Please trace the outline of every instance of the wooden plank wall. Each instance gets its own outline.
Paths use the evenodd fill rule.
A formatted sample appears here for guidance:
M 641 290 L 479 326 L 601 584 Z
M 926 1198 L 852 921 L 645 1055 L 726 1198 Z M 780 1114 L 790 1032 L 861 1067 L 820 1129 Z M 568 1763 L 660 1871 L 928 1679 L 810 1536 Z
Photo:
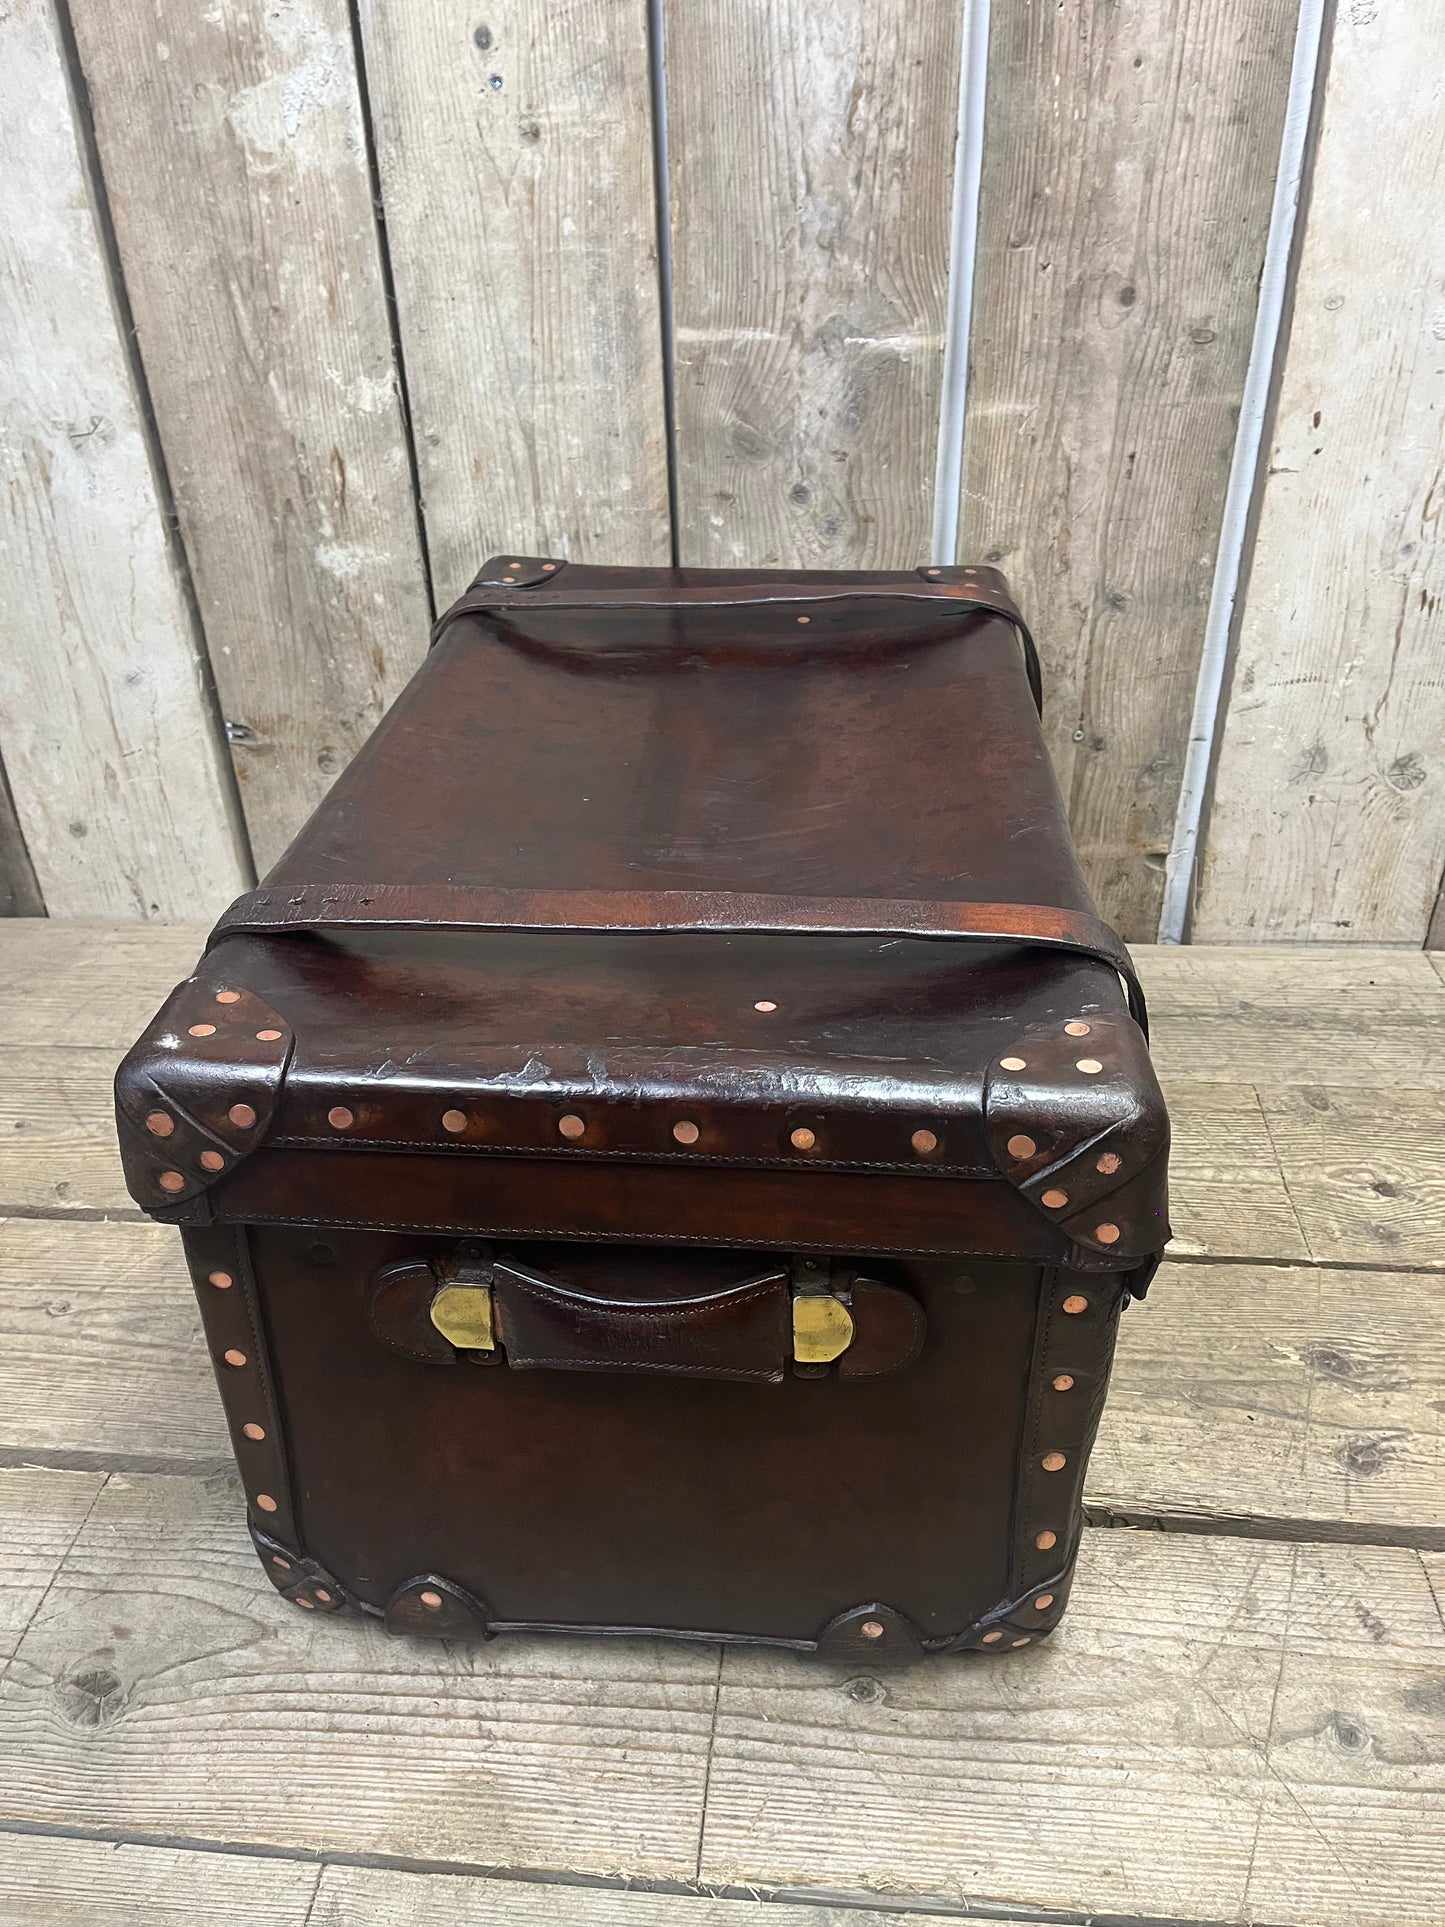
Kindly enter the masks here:
M 639 0 L 524 1 L 493 15 L 457 0 L 240 0 L 223 8 L 21 0 L 4 14 L 0 199 L 6 253 L 5 514 L 14 580 L 0 693 L 0 911 L 165 918 L 206 914 L 276 856 L 420 659 L 429 614 L 498 549 L 689 565 L 909 566 L 928 559 L 941 450 L 961 457 L 960 548 L 1011 572 L 1044 644 L 1050 738 L 1087 871 L 1104 912 L 1134 941 L 1153 938 L 1175 817 L 1281 139 L 1299 0 L 994 0 L 981 72 L 965 63 L 964 3 Z M 1289 327 L 1276 348 L 1277 419 L 1267 442 L 1200 865 L 1197 935 L 1422 943 L 1445 865 L 1445 704 L 1439 699 L 1440 470 L 1445 287 L 1428 245 L 1441 188 L 1445 15 L 1429 0 L 1334 9 Z M 984 115 L 976 258 L 950 259 L 960 101 Z M 973 289 L 966 409 L 955 417 L 942 378 L 964 286 Z

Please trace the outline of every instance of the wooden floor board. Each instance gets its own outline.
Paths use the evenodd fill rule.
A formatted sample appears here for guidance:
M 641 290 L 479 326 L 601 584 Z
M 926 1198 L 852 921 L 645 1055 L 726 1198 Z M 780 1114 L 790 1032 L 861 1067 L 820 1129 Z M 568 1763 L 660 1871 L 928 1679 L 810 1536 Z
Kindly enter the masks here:
M 111 1478 L 49 1580 L 0 1689 L 0 1822 L 326 1854 L 371 1853 L 447 1864 L 692 1879 L 705 1797 L 701 1879 L 714 1884 L 873 1891 L 883 1912 L 901 1896 L 1196 1919 L 1426 1927 L 1445 1871 L 1445 1746 L 1439 1717 L 1445 1634 L 1430 1577 L 1445 1561 L 1396 1548 L 1293 1546 L 1124 1531 L 1089 1534 L 1069 1617 L 1053 1640 L 1028 1653 L 938 1661 L 880 1677 L 784 1655 L 728 1650 L 719 1680 L 716 1648 L 507 1637 L 481 1648 L 392 1639 L 376 1627 L 299 1615 L 267 1587 L 242 1532 L 239 1495 L 230 1480 Z M 347 1873 L 324 1923 L 414 1918 L 420 1885 L 383 1893 Z M 534 1913 L 534 1919 L 672 1923 L 673 1914 L 627 1912 Z M 456 1895 L 439 1919 L 489 1919 Z M 30 1473 L 29 1517 L 40 1485 L 75 1475 Z M 466 1901 L 498 1898 L 485 1882 Z
M 933 1662 L 868 1687 L 784 1656 L 728 1651 L 724 1659 L 702 1861 L 703 1878 L 800 1882 L 825 1865 L 833 1882 L 1041 1907 L 1196 1919 L 1309 1921 L 1315 1927 L 1434 1924 L 1445 1856 L 1445 1745 L 1438 1715 L 1445 1639 L 1418 1556 L 1398 1549 L 1285 1546 L 1114 1531 L 1089 1535 L 1068 1619 L 1057 1636 L 1034 1653 L 972 1663 Z
M 690 1875 L 695 1861 L 717 1668 L 716 1649 L 661 1642 L 515 1639 L 479 1647 L 390 1638 L 377 1624 L 303 1615 L 273 1593 L 246 1538 L 236 1481 L 112 1475 L 24 1633 L 0 1690 L 0 1819 L 306 1850 L 332 1848 L 480 1864 L 555 1866 L 609 1874 Z

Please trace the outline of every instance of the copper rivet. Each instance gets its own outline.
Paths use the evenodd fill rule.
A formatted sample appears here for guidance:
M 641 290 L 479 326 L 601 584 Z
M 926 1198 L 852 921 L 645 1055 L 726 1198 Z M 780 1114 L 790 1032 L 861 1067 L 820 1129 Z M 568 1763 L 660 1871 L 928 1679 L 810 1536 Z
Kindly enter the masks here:
M 257 1041 L 270 1042 L 278 1041 L 283 1033 L 277 1028 L 267 1028 L 258 1031 L 256 1035 Z
M 246 1366 L 247 1360 L 245 1353 L 235 1349 L 228 1349 L 224 1354 L 224 1361 L 229 1365 L 235 1368 Z
M 676 1141 L 685 1145 L 692 1145 L 698 1141 L 700 1134 L 699 1128 L 695 1123 L 688 1120 L 679 1120 L 672 1128 L 672 1134 Z
M 195 1037 L 206 1037 L 214 1034 L 216 1030 L 216 1025 L 207 1023 L 190 1025 L 188 1034 Z
M 1055 1596 L 1051 1593 L 1045 1592 L 1037 1596 L 1033 1602 L 1034 1608 L 1039 1611 L 1045 1611 L 1053 1604 Z
M 931 1153 L 937 1148 L 938 1142 L 936 1134 L 926 1129 L 921 1129 L 913 1133 L 910 1141 L 914 1150 L 921 1154 Z
M 937 577 L 941 574 L 941 570 L 937 568 L 928 568 L 925 573 L 928 577 L 932 578 Z M 990 1637 L 1001 1637 L 1001 1635 L 993 1635 Z
M 585 1121 L 578 1115 L 569 1113 L 562 1116 L 558 1122 L 559 1133 L 565 1138 L 573 1140 L 580 1138 L 585 1132 L 586 1128 Z
M 212 1150 L 208 1150 L 201 1153 L 199 1160 L 201 1166 L 204 1170 L 215 1172 L 224 1168 L 225 1159 L 221 1153 Z
M 1106 1175 L 1112 1175 L 1120 1168 L 1121 1160 L 1117 1153 L 1105 1152 L 1096 1161 L 1096 1170 L 1100 1173 Z
M 316 1600 L 324 1604 L 331 1603 L 332 1596 L 326 1588 L 320 1587 L 315 1588 L 315 1596 Z
M 266 1435 L 263 1427 L 255 1422 L 247 1422 L 242 1428 L 245 1436 L 254 1441 L 263 1441 Z
M 1017 1649 L 1028 1645 L 1031 1641 L 1028 1635 L 1011 1641 L 1011 1649 Z
M 1045 1529 L 1037 1535 L 1034 1542 L 1037 1549 L 1042 1550 L 1050 1550 L 1057 1544 L 1057 1536 L 1053 1531 Z
M 185 1186 L 185 1178 L 181 1173 L 171 1170 L 162 1172 L 157 1180 L 161 1188 L 168 1192 L 177 1192 Z
M 1063 1393 L 1072 1389 L 1075 1383 L 1073 1375 L 1066 1373 L 1060 1373 L 1052 1379 L 1052 1387 L 1055 1391 Z
M 1096 1225 L 1094 1235 L 1099 1242 L 1107 1245 L 1111 1245 L 1117 1242 L 1121 1235 L 1120 1226 L 1111 1222 L 1106 1222 Z
M 1066 1463 L 1066 1457 L 1062 1452 L 1052 1451 L 1043 1456 L 1041 1462 L 1043 1467 L 1046 1471 L 1053 1472 L 1063 1469 Z
M 291 1562 L 287 1559 L 279 1555 L 272 1555 L 272 1564 L 277 1568 L 281 1570 L 287 1571 L 291 1570 Z
M 342 1130 L 348 1129 L 355 1121 L 354 1114 L 350 1109 L 344 1106 L 335 1106 L 328 1111 L 328 1121 L 335 1129 Z
M 449 1108 L 442 1115 L 441 1122 L 444 1129 L 450 1133 L 459 1133 L 465 1130 L 468 1121 L 465 1113 L 459 1109 Z
M 170 1137 L 174 1130 L 174 1120 L 164 1111 L 153 1111 L 146 1116 L 146 1129 L 153 1135 L 162 1138 Z
M 1077 1061 L 1076 1068 L 1086 1074 L 1096 1074 L 1102 1071 L 1102 1063 L 1095 1058 L 1083 1058 Z
M 277 1501 L 270 1495 L 266 1493 L 257 1493 L 256 1498 L 256 1503 L 259 1508 L 269 1513 L 277 1511 Z
M 233 1278 L 231 1274 L 223 1270 L 216 1270 L 208 1273 L 208 1282 L 217 1289 L 229 1289 L 233 1283 Z
M 443 1604 L 442 1595 L 429 1589 L 420 1593 L 419 1598 L 422 1605 L 429 1610 L 439 1610 Z
M 230 1122 L 239 1128 L 248 1129 L 254 1126 L 257 1120 L 257 1115 L 253 1107 L 244 1103 L 239 1103 L 230 1107 L 228 1114 Z
M 552 562 L 547 562 L 542 565 L 542 572 L 554 572 L 557 565 Z
M 790 1142 L 795 1148 L 801 1150 L 808 1150 L 814 1148 L 816 1141 L 815 1133 L 807 1127 L 799 1127 L 790 1133 Z
M 756 1002 L 753 1006 L 755 1010 L 764 1013 L 771 1013 L 777 1010 L 777 1006 L 775 1002 L 768 1000 L 761 1000 Z
M 1064 1312 L 1073 1315 L 1081 1314 L 1088 1309 L 1089 1302 L 1085 1296 L 1074 1294 L 1064 1299 L 1062 1308 Z
M 992 1644 L 1000 1642 L 1003 1637 L 1003 1633 L 998 1630 L 994 1630 L 987 1633 L 982 1636 L 982 1643 L 987 1644 Z
M 299 1597 L 294 1601 L 298 1607 L 305 1610 L 315 1610 L 314 1601 L 303 1597 Z
M 869 1620 L 862 1623 L 860 1630 L 863 1637 L 873 1641 L 882 1638 L 885 1630 L 883 1624 L 875 1620 Z
M 1072 1036 L 1083 1036 L 1091 1033 L 1091 1025 L 1082 1021 L 1076 1020 L 1065 1024 L 1064 1029 L 1066 1034 Z
M 1020 1134 L 1010 1138 L 1007 1143 L 1007 1151 L 1011 1157 L 1022 1160 L 1032 1157 L 1037 1151 L 1036 1141 L 1029 1136 Z
M 1042 1193 L 1041 1202 L 1048 1208 L 1057 1210 L 1067 1205 L 1068 1201 L 1068 1193 L 1054 1187 Z
M 1001 1068 L 1012 1071 L 1022 1070 L 1027 1067 L 1026 1060 L 1016 1056 L 1007 1056 L 1000 1059 Z
M 810 624 L 811 618 L 807 616 L 800 616 L 796 618 L 798 625 L 803 626 Z
M 237 1003 L 240 999 L 240 993 L 233 990 L 224 990 L 216 993 L 215 1001 L 224 1005 L 231 1005 Z

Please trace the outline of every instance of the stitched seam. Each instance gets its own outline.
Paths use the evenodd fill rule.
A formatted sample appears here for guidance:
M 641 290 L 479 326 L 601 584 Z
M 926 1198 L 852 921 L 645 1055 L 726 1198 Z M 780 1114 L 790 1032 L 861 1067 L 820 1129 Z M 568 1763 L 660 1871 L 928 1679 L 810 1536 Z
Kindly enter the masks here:
M 450 1156 L 541 1157 L 597 1162 L 639 1160 L 672 1166 L 743 1166 L 797 1170 L 878 1171 L 922 1177 L 960 1176 L 993 1182 L 1010 1181 L 995 1169 L 976 1164 L 954 1165 L 831 1159 L 740 1154 L 693 1155 L 647 1150 L 595 1150 L 549 1145 L 469 1145 L 436 1141 L 364 1138 L 349 1134 L 343 1138 L 333 1137 L 281 1136 L 268 1140 L 267 1148 L 336 1151 L 358 1148 Z
M 257 1214 L 224 1222 L 239 1224 L 326 1226 L 338 1229 L 394 1231 L 419 1235 L 459 1235 L 505 1237 L 530 1237 L 548 1241 L 577 1241 L 634 1244 L 648 1242 L 716 1248 L 771 1248 L 779 1243 L 796 1244 L 797 1240 L 707 1237 L 692 1234 L 625 1232 L 595 1232 L 547 1227 L 509 1227 L 486 1232 L 469 1222 L 419 1224 L 408 1221 L 332 1217 L 313 1214 Z M 883 1246 L 832 1239 L 807 1248 L 834 1249 L 843 1253 L 859 1252 L 875 1255 L 911 1255 L 987 1259 L 1035 1265 L 1051 1263 L 1034 1255 L 969 1247 L 902 1244 Z M 1104 1279 L 1118 1274 L 1112 1270 L 1086 1274 Z

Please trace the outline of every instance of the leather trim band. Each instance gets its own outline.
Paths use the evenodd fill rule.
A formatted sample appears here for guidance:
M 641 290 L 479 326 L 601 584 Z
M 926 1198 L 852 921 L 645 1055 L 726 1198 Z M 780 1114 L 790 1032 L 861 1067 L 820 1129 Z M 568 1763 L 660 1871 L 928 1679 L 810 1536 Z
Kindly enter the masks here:
M 274 934 L 354 928 L 490 930 L 622 933 L 814 934 L 928 938 L 978 942 L 1008 942 L 1093 957 L 1115 970 L 1126 983 L 1130 1012 L 1147 1038 L 1147 1013 L 1143 991 L 1123 940 L 1100 919 L 1088 913 L 1038 905 L 910 900 L 815 898 L 720 892 L 536 891 L 455 884 L 375 885 L 338 883 L 325 885 L 270 885 L 238 898 L 221 917 L 208 939 L 208 950 L 222 937 L 239 932 Z

